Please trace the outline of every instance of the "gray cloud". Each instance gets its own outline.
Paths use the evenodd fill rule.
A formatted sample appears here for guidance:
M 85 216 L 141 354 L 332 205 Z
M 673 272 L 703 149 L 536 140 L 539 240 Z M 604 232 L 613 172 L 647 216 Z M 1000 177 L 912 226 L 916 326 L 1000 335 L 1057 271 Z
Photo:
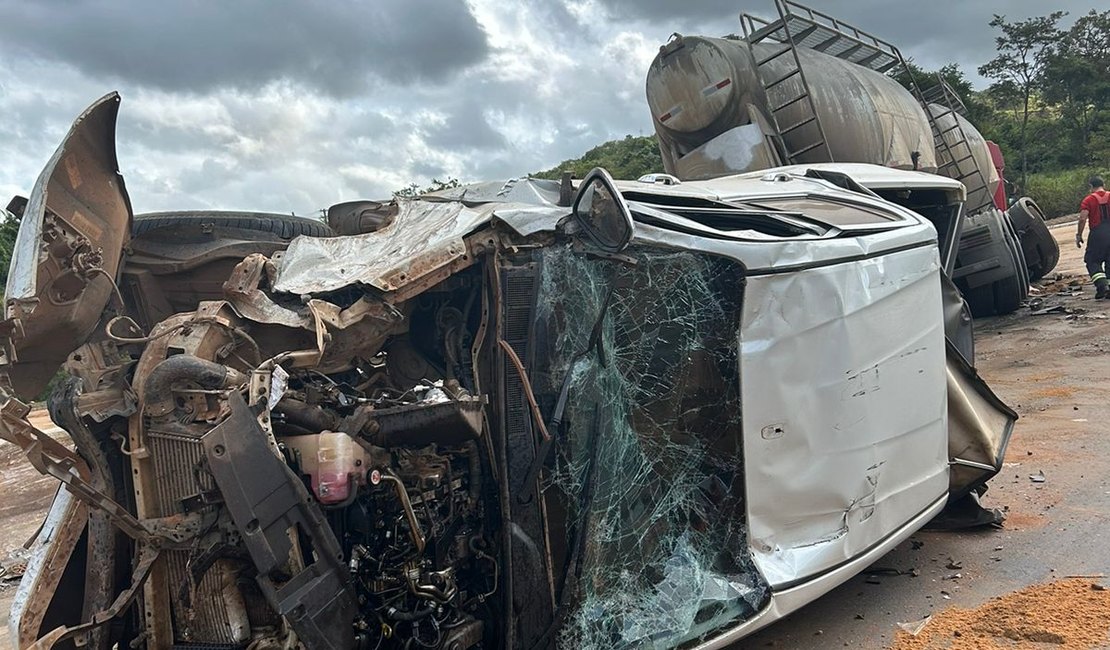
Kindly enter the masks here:
M 463 0 L 402 0 L 361 2 L 244 0 L 236 2 L 191 2 L 187 0 L 131 3 L 91 0 L 73 2 L 50 0 L 42 2 L 0 2 L 0 51 L 20 52 L 73 65 L 85 73 L 167 90 L 203 92 L 218 87 L 258 88 L 276 79 L 289 79 L 334 96 L 353 96 L 366 90 L 368 74 L 396 83 L 444 79 L 484 59 L 490 49 L 484 32 Z
M 0 203 L 14 192 L 26 192 L 75 116 L 94 99 L 115 88 L 123 94 L 118 137 L 119 159 L 136 211 L 197 208 L 248 209 L 307 214 L 341 200 L 384 197 L 414 181 L 421 186 L 449 176 L 469 181 L 517 176 L 551 167 L 608 139 L 653 132 L 644 96 L 644 75 L 659 45 L 673 32 L 718 35 L 738 31 L 737 4 L 728 0 L 513 0 L 370 0 L 347 3 L 335 0 L 218 2 L 114 0 L 0 0 Z M 993 35 L 987 23 L 994 12 L 1017 18 L 1047 13 L 1037 0 L 985 0 L 981 2 L 882 0 L 811 0 L 823 10 L 892 42 L 926 68 L 956 60 L 968 74 L 993 55 Z M 749 0 L 744 7 L 770 18 L 774 0 Z M 1086 11 L 1074 0 L 1061 0 L 1074 17 Z
M 447 119 L 442 124 L 428 129 L 428 144 L 453 150 L 481 149 L 486 150 L 505 146 L 507 142 L 503 135 L 490 126 L 484 114 L 483 107 L 475 101 L 469 101 L 453 108 Z
M 928 2 L 913 0 L 811 0 L 803 3 L 895 45 L 906 58 L 911 58 L 923 66 L 936 68 L 948 63 L 959 63 L 970 78 L 978 80 L 976 68 L 994 56 L 995 31 L 988 25 L 994 14 L 1001 14 L 1012 20 L 1044 15 L 1056 9 L 1070 12 L 1063 24 L 1091 10 L 1091 0 L 1057 0 L 1049 5 L 1042 0 L 993 0 L 970 2 L 963 0 L 935 0 Z M 714 36 L 742 32 L 738 16 L 741 11 L 769 20 L 777 18 L 774 0 L 751 0 L 740 5 L 729 0 L 706 0 L 684 3 L 667 0 L 597 0 L 613 20 L 634 21 L 663 39 L 673 31 Z

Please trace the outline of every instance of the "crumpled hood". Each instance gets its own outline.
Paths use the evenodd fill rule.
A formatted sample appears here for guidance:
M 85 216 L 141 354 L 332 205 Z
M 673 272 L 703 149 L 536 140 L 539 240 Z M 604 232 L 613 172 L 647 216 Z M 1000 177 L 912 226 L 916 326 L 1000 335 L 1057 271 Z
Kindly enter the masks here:
M 120 98 L 114 91 L 98 100 L 79 116 L 37 179 L 23 215 L 6 284 L 4 315 L 0 336 L 4 336 L 10 381 L 17 395 L 28 400 L 40 393 L 70 352 L 82 344 L 94 330 L 113 292 L 112 282 L 117 277 L 124 249 L 129 241 L 132 216 L 131 204 L 118 168 L 115 144 L 115 130 Z
M 537 199 L 534 203 L 494 201 L 484 195 L 481 202 L 472 202 L 468 199 L 444 197 L 414 200 L 400 199 L 397 214 L 388 225 L 370 233 L 329 238 L 297 237 L 279 259 L 276 255 L 277 276 L 273 289 L 278 292 L 305 295 L 334 291 L 356 284 L 371 286 L 383 292 L 391 292 L 419 281 L 455 262 L 465 261 L 468 255 L 464 238 L 496 218 L 523 236 L 550 229 L 570 210 Z

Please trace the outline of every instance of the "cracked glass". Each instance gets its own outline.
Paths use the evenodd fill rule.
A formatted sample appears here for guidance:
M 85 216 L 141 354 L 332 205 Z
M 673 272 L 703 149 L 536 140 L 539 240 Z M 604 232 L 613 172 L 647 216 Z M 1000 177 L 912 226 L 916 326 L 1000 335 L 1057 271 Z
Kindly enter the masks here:
M 561 598 L 565 615 L 559 638 L 560 648 L 675 647 L 751 617 L 767 600 L 767 590 L 747 551 L 738 360 L 740 311 L 743 286 L 741 265 L 721 258 L 685 251 L 636 247 L 625 250 L 628 260 L 595 258 L 565 247 L 552 247 L 541 252 L 542 280 L 537 330 L 547 347 L 540 370 L 542 393 L 561 423 L 556 432 L 558 454 L 544 494 L 557 494 L 564 505 L 567 535 L 561 553 L 566 576 Z M 558 395 L 566 390 L 566 408 L 559 419 Z

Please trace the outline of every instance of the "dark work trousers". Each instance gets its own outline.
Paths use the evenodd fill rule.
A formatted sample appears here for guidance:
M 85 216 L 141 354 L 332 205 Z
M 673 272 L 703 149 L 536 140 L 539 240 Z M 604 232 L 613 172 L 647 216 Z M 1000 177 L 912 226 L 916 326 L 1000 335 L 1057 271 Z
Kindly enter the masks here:
M 1107 278 L 1107 270 L 1110 270 L 1110 223 L 1103 221 L 1090 230 L 1084 260 L 1087 269 L 1096 286 L 1105 286 Z

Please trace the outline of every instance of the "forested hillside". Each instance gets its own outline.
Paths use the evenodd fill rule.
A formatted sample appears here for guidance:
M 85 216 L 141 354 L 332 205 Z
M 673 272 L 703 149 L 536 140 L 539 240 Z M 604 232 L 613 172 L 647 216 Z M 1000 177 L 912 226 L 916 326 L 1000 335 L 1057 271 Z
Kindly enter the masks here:
M 616 179 L 634 179 L 644 174 L 663 171 L 662 161 L 655 136 L 643 136 L 639 137 L 628 135 L 621 139 L 605 142 L 591 149 L 578 158 L 566 160 L 552 168 L 533 174 L 537 178 L 558 179 L 563 171 L 570 171 L 579 179 L 594 167 L 602 167 L 609 171 Z

